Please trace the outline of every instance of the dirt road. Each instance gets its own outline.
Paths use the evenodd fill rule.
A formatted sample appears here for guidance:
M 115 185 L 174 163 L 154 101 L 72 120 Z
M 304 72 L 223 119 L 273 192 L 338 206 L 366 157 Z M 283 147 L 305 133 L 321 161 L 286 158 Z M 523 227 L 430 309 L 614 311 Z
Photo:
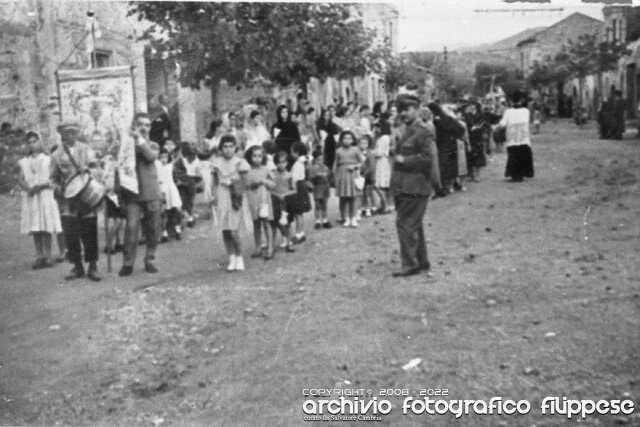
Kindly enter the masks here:
M 393 215 L 364 219 L 359 230 L 309 231 L 309 240 L 293 254 L 278 253 L 273 261 L 248 261 L 245 274 L 226 274 L 222 243 L 208 223 L 200 223 L 183 241 L 160 246 L 158 275 L 137 272 L 125 280 L 116 277 L 117 268 L 100 283 L 62 281 L 67 265 L 44 271 L 31 272 L 32 242 L 18 234 L 19 207 L 15 199 L 2 198 L 0 235 L 0 425 L 311 425 L 303 421 L 303 388 L 424 389 L 448 389 L 448 399 L 527 399 L 532 411 L 525 416 L 463 416 L 461 425 L 564 425 L 567 417 L 541 415 L 540 402 L 546 396 L 566 396 L 572 399 L 630 399 L 640 403 L 640 140 L 598 141 L 593 128 L 577 129 L 567 122 L 547 125 L 533 141 L 536 178 L 521 184 L 508 183 L 502 178 L 506 155 L 497 153 L 477 184 L 470 184 L 467 192 L 431 202 L 427 214 L 429 249 L 435 277 L 418 276 L 400 280 L 389 277 L 398 262 Z M 454 416 L 402 415 L 400 398 L 393 397 L 394 410 L 382 418 L 382 425 L 451 425 Z M 591 416 L 583 422 L 590 425 L 640 424 L 638 410 L 632 415 Z M 406 370 L 402 366 L 419 357 L 417 368 Z

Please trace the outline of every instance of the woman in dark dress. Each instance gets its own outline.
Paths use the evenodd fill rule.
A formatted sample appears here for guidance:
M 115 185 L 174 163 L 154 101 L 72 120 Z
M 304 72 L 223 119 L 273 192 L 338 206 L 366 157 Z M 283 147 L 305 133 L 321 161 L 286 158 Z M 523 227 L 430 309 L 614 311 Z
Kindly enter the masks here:
M 323 110 L 317 124 L 317 130 L 322 140 L 323 132 L 327 133 L 323 143 L 323 153 L 324 163 L 332 170 L 335 158 L 336 146 L 336 141 L 335 136 L 340 134 L 341 130 L 339 126 L 333 122 L 334 108 L 330 106 Z
M 438 150 L 438 160 L 440 171 L 442 188 L 439 194 L 442 198 L 453 191 L 453 185 L 458 175 L 458 166 L 457 139 L 464 138 L 465 130 L 463 126 L 454 118 L 444 113 L 439 104 L 431 103 L 427 106 L 433 114 L 434 118 L 433 122 L 436 129 L 436 143 Z
M 485 123 L 484 115 L 482 114 L 480 105 L 476 104 L 470 104 L 467 108 L 465 119 L 469 135 L 470 151 L 467 157 L 467 163 L 470 179 L 476 183 L 478 180 L 479 169 L 486 166 L 485 142 L 486 138 L 487 127 Z
M 287 153 L 291 153 L 291 148 L 295 142 L 300 141 L 300 135 L 298 127 L 291 119 L 290 113 L 288 109 L 285 105 L 280 105 L 277 109 L 276 113 L 277 115 L 277 122 L 271 127 L 271 135 L 276 146 L 276 152 L 283 151 Z M 289 170 L 293 164 L 293 160 L 289 159 Z

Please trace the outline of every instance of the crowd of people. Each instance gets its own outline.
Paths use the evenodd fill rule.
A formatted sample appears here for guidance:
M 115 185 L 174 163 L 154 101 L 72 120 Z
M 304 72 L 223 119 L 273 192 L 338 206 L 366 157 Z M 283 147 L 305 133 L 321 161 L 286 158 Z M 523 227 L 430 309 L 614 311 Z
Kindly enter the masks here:
M 307 240 L 305 218 L 313 210 L 314 228 L 317 232 L 334 227 L 358 228 L 363 218 L 395 212 L 402 267 L 394 276 L 407 276 L 430 270 L 422 222 L 429 200 L 465 191 L 468 183 L 478 182 L 494 146 L 499 152 L 506 141 L 508 159 L 505 175 L 517 183 L 534 174 L 529 132 L 530 115 L 525 94 L 517 92 L 502 112 L 472 101 L 449 106 L 434 102 L 424 106 L 414 95 L 405 95 L 387 104 L 378 101 L 372 108 L 352 102 L 329 104 L 317 114 L 300 95 L 294 104 L 279 105 L 272 126 L 267 125 L 263 109 L 249 107 L 212 121 L 203 141 L 172 142 L 169 133 L 154 129 L 154 122 L 146 113 L 136 113 L 127 143 L 130 152 L 114 146 L 97 153 L 79 139 L 79 124 L 70 121 L 59 125 L 60 142 L 49 152 L 36 132 L 26 133 L 25 157 L 20 161 L 22 198 L 21 232 L 32 235 L 37 253 L 33 269 L 47 268 L 65 259 L 74 265 L 66 280 L 85 277 L 98 282 L 98 227 L 96 211 L 103 208 L 106 226 L 106 253 L 124 252 L 119 276 L 132 275 L 138 244 L 145 243 L 144 269 L 151 274 L 158 271 L 154 261 L 157 243 L 180 239 L 186 227 L 193 227 L 198 217 L 195 198 L 200 193 L 216 227 L 220 229 L 228 258 L 227 271 L 245 271 L 241 232 L 251 227 L 255 246 L 250 258 L 272 259 L 277 249 L 290 253 Z M 85 173 L 105 190 L 100 206 L 88 206 L 69 196 L 69 183 Z M 334 219 L 327 210 L 330 197 L 338 197 L 339 213 Z M 58 236 L 59 257 L 52 257 L 53 236 Z M 123 167 L 122 155 L 130 155 L 130 168 Z

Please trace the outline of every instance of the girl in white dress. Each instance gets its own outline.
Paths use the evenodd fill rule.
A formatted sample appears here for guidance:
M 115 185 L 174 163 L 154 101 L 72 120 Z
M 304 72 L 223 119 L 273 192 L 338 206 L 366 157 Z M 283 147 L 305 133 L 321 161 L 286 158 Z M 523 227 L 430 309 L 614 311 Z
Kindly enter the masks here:
M 58 206 L 55 200 L 53 190 L 50 184 L 50 170 L 51 158 L 44 153 L 43 146 L 37 133 L 29 131 L 26 136 L 27 142 L 28 155 L 19 161 L 20 173 L 19 184 L 22 190 L 21 209 L 21 233 L 33 235 L 37 258 L 32 269 L 47 268 L 53 266 L 51 259 L 52 234 L 61 233 L 62 229 Z
M 374 188 L 381 201 L 379 213 L 383 214 L 388 213 L 387 208 L 389 201 L 389 194 L 391 170 L 390 158 L 391 140 L 391 127 L 388 121 L 388 117 L 385 113 L 379 122 L 380 135 L 376 142 L 374 153 L 376 160 L 375 169 Z
M 244 221 L 242 205 L 243 205 L 243 186 L 246 175 L 250 168 L 246 161 L 236 156 L 237 149 L 238 149 L 235 137 L 231 135 L 221 136 L 219 150 L 222 156 L 215 159 L 213 163 L 214 185 L 214 204 L 217 204 L 218 212 L 217 216 L 222 230 L 223 239 L 229 259 L 228 272 L 243 271 L 245 267 L 242 255 L 241 241 L 239 231 Z
M 180 224 L 181 216 L 182 203 L 178 189 L 173 179 L 173 163 L 169 162 L 169 154 L 165 151 L 161 151 L 159 160 L 156 165 L 158 174 L 158 178 L 163 199 L 163 207 L 162 218 L 163 222 L 161 243 L 168 241 L 170 233 L 177 240 L 181 239 L 177 228 Z

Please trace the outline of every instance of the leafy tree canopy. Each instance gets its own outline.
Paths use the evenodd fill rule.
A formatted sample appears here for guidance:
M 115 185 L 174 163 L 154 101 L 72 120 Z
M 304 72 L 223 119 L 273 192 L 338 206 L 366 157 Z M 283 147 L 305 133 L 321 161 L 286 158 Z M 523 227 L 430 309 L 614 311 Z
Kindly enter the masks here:
M 516 89 L 521 89 L 523 82 L 519 72 L 516 68 L 500 64 L 495 64 L 484 62 L 479 62 L 474 69 L 475 87 L 477 93 L 482 94 L 488 90 L 492 80 L 493 80 L 494 85 L 500 86 L 507 93 L 509 93 Z
M 231 84 L 247 82 L 260 77 L 285 85 L 294 82 L 306 83 L 310 77 L 326 78 L 330 77 L 347 78 L 364 74 L 368 71 L 381 72 L 390 53 L 386 41 L 376 42 L 375 32 L 365 26 L 355 6 L 347 4 L 289 3 L 149 2 L 130 2 L 129 14 L 152 23 L 141 39 L 147 40 L 156 56 L 180 65 L 180 80 L 183 85 L 198 89 L 203 82 L 208 87 L 224 78 Z
M 595 74 L 616 69 L 618 61 L 621 57 L 630 53 L 624 44 L 617 42 L 600 42 L 596 34 L 585 34 L 578 37 L 575 41 L 569 40 L 568 45 L 564 46 L 561 52 L 557 54 L 554 60 L 558 65 L 566 67 L 568 72 L 579 77 L 584 77 L 588 75 Z

